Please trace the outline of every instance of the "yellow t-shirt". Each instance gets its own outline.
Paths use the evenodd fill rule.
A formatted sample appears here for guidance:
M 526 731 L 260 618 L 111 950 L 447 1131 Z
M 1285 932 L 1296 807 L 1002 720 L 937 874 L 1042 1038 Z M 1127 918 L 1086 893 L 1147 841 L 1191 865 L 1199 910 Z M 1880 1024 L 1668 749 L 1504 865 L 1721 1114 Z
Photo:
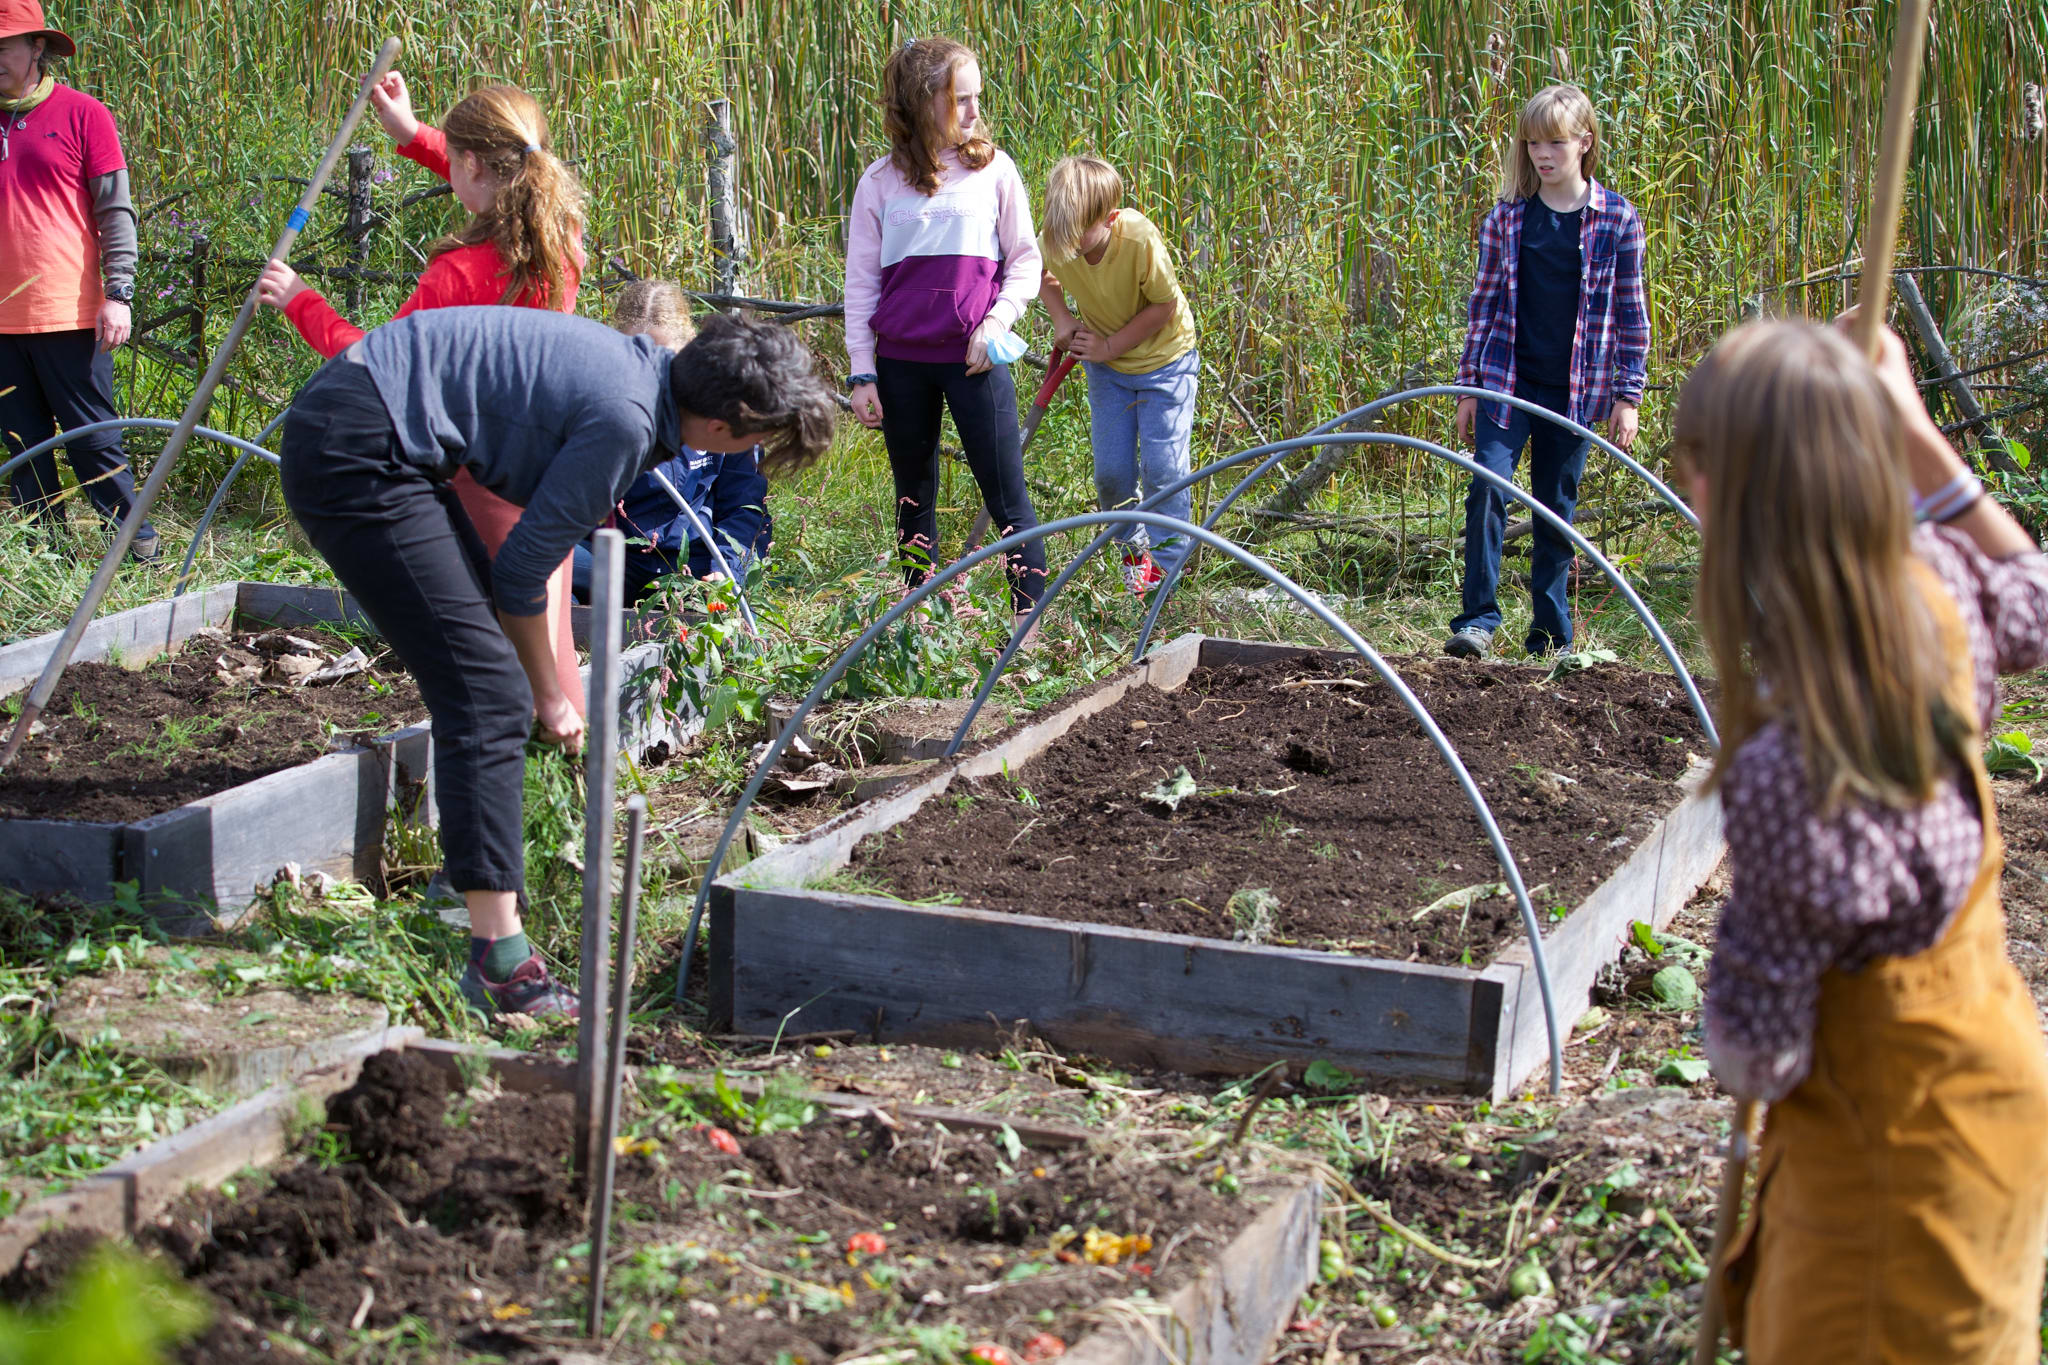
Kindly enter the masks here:
M 1161 329 L 1110 364 L 1113 369 L 1128 374 L 1145 374 L 1182 357 L 1196 345 L 1196 333 L 1191 309 L 1178 282 L 1169 251 L 1157 227 L 1135 209 L 1120 209 L 1111 223 L 1109 240 L 1100 263 L 1091 265 L 1084 257 L 1057 259 L 1039 243 L 1048 268 L 1077 306 L 1075 312 L 1089 330 L 1105 338 L 1117 332 L 1147 305 L 1170 302 L 1174 305 L 1173 315 Z

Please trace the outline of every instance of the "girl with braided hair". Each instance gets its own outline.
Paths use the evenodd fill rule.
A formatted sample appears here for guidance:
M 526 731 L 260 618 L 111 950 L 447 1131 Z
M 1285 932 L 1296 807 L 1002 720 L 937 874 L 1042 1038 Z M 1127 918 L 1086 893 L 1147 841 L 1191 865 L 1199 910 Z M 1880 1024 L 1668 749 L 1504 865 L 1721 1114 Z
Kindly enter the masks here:
M 583 263 L 583 192 L 571 170 L 552 154 L 548 125 L 533 96 L 512 86 L 483 86 L 450 109 L 441 129 L 422 123 L 414 114 L 404 77 L 394 70 L 372 90 L 372 107 L 400 154 L 447 180 L 457 200 L 472 215 L 466 226 L 434 243 L 426 272 L 394 317 L 440 307 L 502 304 L 573 312 Z M 284 262 L 271 262 L 258 283 L 259 300 L 281 309 L 310 347 L 331 359 L 365 334 Z M 579 712 L 584 704 L 577 656 L 571 636 L 571 563 L 566 559 L 549 581 L 548 622 L 561 687 Z M 481 487 L 466 470 L 455 476 L 453 490 L 493 559 L 519 520 L 519 508 Z

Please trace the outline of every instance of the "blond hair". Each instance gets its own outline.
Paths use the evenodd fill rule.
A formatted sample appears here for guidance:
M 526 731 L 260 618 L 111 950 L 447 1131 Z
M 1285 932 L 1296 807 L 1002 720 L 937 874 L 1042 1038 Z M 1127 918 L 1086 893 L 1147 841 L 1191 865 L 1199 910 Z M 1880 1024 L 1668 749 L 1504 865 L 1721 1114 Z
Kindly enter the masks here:
M 1869 361 L 1835 330 L 1802 321 L 1751 323 L 1727 333 L 1687 380 L 1678 408 L 1675 435 L 1684 463 L 1705 481 L 1704 531 L 1696 611 L 1719 676 L 1721 743 L 1711 780 L 1720 782 L 1744 741 L 1771 720 L 1782 719 L 1798 737 L 1812 794 L 1827 815 L 1852 796 L 1903 808 L 1929 800 L 1947 759 L 1969 747 L 1971 726 L 1944 698 L 1952 676 L 1911 547 L 1913 516 L 1903 457 L 1901 416 Z
M 1110 163 L 1098 156 L 1084 154 L 1066 157 L 1055 165 L 1048 177 L 1041 236 L 1049 257 L 1065 260 L 1078 255 L 1084 234 L 1120 206 L 1123 193 L 1122 177 Z
M 677 347 L 687 344 L 697 333 L 689 314 L 687 296 L 678 284 L 665 280 L 633 280 L 621 290 L 614 304 L 611 325 L 617 330 L 628 335 L 658 333 L 667 344 Z
M 1528 151 L 1530 142 L 1561 141 L 1589 134 L 1592 140 L 1581 158 L 1580 173 L 1590 182 L 1599 157 L 1599 124 L 1591 99 L 1576 85 L 1561 84 L 1543 88 L 1524 105 L 1518 120 L 1515 136 L 1509 140 L 1503 160 L 1500 199 L 1507 201 L 1524 200 L 1535 196 L 1541 185 Z
M 984 131 L 986 119 L 979 120 L 974 131 L 964 136 L 950 111 L 943 127 L 934 122 L 934 104 L 941 92 L 952 98 L 957 69 L 970 62 L 978 62 L 974 51 L 949 38 L 910 39 L 888 58 L 883 75 L 884 125 L 891 142 L 891 161 L 914 189 L 928 196 L 936 191 L 940 182 L 940 153 L 951 149 L 965 168 L 977 171 L 992 162 L 996 149 Z
M 560 309 L 573 286 L 584 223 L 583 192 L 573 173 L 552 154 L 548 126 L 534 97 L 515 87 L 496 84 L 478 89 L 451 109 L 442 124 L 449 150 L 476 154 L 499 185 L 493 204 L 460 231 L 435 243 L 431 255 L 487 242 L 495 247 L 508 282 L 500 303 L 513 303 L 530 294 L 533 306 Z

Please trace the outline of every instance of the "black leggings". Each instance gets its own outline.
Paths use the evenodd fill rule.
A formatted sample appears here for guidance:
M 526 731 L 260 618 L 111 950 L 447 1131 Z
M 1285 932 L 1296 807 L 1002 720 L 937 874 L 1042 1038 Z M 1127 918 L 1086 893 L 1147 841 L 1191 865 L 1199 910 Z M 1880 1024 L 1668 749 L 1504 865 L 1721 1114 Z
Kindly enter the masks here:
M 94 329 L 0 336 L 0 459 L 57 436 L 60 426 L 65 432 L 114 417 L 112 355 L 99 350 Z M 121 522 L 133 508 L 136 490 L 125 453 L 120 429 L 93 433 L 66 443 L 65 449 L 78 482 L 99 514 L 109 522 Z M 33 513 L 47 528 L 61 528 L 66 522 L 55 451 L 46 452 L 18 468 L 10 483 L 15 506 Z M 139 537 L 155 533 L 147 522 L 138 531 Z
M 456 891 L 518 891 L 523 889 L 522 781 L 533 705 L 529 682 L 491 604 L 485 549 L 448 484 L 434 479 L 404 457 L 387 411 L 363 366 L 337 358 L 318 371 L 295 398 L 282 433 L 281 480 L 287 504 L 312 541 L 413 675 L 431 715 L 436 799 L 447 872 Z
M 964 363 L 933 363 L 877 357 L 877 390 L 883 411 L 882 429 L 894 479 L 899 547 L 907 583 L 914 588 L 931 575 L 937 539 L 938 458 L 942 407 L 950 410 L 970 467 L 998 537 L 1039 525 L 1024 479 L 1015 390 L 1008 367 L 996 366 L 981 374 L 968 376 Z M 1014 608 L 1021 611 L 1033 605 L 1042 593 L 1047 568 L 1043 541 L 1031 541 L 1006 556 Z

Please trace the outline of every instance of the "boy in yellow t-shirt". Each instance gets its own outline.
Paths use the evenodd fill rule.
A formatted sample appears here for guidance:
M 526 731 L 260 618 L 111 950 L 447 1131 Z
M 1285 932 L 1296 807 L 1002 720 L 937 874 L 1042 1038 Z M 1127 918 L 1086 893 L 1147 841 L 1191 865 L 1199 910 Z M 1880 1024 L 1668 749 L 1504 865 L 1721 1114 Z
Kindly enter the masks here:
M 1047 267 L 1039 295 L 1054 320 L 1057 344 L 1083 361 L 1088 381 L 1094 467 L 1099 507 L 1110 510 L 1136 504 L 1140 483 L 1148 496 L 1189 473 L 1191 435 L 1200 365 L 1192 313 L 1159 230 L 1136 210 L 1121 208 L 1122 179 L 1112 165 L 1094 156 L 1073 156 L 1059 162 L 1049 176 L 1040 246 Z M 1145 594 L 1183 561 L 1193 545 L 1185 536 L 1153 537 L 1135 523 L 1117 525 L 1114 538 L 1124 547 L 1125 581 L 1134 593 Z M 1191 496 L 1185 488 L 1157 509 L 1185 521 L 1191 514 Z

